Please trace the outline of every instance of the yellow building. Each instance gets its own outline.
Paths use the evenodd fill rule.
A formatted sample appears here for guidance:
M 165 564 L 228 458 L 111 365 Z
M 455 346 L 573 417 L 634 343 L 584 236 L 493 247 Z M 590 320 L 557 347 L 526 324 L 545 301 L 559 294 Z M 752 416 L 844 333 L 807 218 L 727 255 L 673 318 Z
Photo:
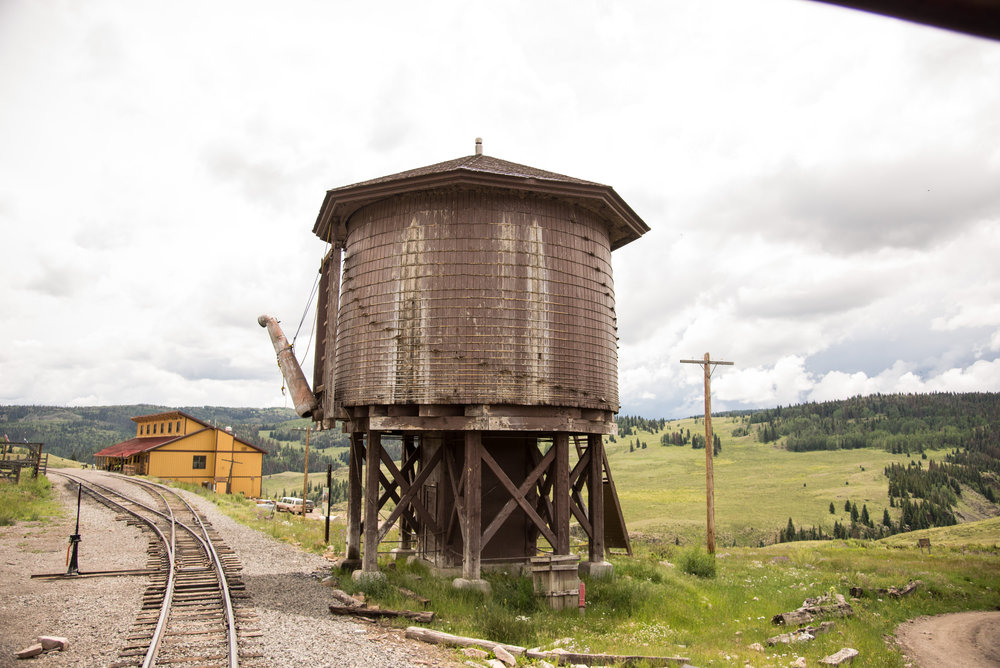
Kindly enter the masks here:
M 250 497 L 259 497 L 261 492 L 263 449 L 237 438 L 227 430 L 220 430 L 179 410 L 131 418 L 137 424 L 136 437 L 101 450 L 94 455 L 96 466 L 103 469 L 121 471 L 127 474 L 147 475 L 200 485 L 210 488 L 219 493 L 238 493 Z

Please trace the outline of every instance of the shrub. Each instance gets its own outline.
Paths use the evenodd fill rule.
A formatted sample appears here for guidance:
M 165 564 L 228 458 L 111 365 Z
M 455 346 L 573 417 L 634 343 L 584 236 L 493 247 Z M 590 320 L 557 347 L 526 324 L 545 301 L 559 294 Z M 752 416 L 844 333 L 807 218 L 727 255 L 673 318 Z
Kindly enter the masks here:
M 704 552 L 698 547 L 694 547 L 682 553 L 679 563 L 679 567 L 683 572 L 703 578 L 714 578 L 716 575 L 716 564 L 714 555 Z

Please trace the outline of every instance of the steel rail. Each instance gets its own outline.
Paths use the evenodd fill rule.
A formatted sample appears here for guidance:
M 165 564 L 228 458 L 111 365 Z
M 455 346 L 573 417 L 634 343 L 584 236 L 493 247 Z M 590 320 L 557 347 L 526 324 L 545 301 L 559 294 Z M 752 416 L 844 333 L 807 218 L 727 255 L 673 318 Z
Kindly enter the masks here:
M 227 633 L 227 640 L 229 651 L 229 662 L 230 668 L 237 668 L 239 664 L 238 655 L 238 646 L 234 611 L 229 586 L 229 581 L 207 529 L 200 516 L 186 500 L 168 487 L 151 481 L 129 480 L 138 485 L 165 489 L 176 496 L 191 511 L 193 516 L 204 536 L 203 545 L 206 547 L 215 569 L 218 578 L 224 601 L 224 609 L 226 617 Z
M 152 528 L 160 538 L 167 551 L 169 563 L 167 581 L 158 620 L 141 668 L 150 668 L 155 664 L 161 642 L 166 632 L 166 626 L 170 611 L 175 584 L 176 560 L 176 527 L 180 526 L 196 540 L 205 556 L 211 561 L 220 588 L 226 622 L 228 663 L 231 668 L 239 668 L 239 656 L 235 617 L 228 579 L 221 560 L 204 523 L 191 504 L 169 487 L 153 482 L 111 474 L 115 477 L 155 493 L 166 505 L 169 515 L 162 512 L 105 485 L 69 474 L 53 471 L 58 474 L 84 485 L 88 494 L 106 502 L 139 519 Z M 170 523 L 171 534 L 169 542 L 154 521 L 96 491 L 91 487 L 102 489 L 160 517 Z M 177 520 L 173 510 L 162 491 L 167 492 L 179 501 L 192 515 L 202 535 L 186 524 Z
M 171 515 L 165 514 L 98 483 L 65 473 L 53 471 L 51 472 L 77 482 L 90 495 L 105 503 L 109 504 L 147 524 L 156 534 L 164 546 L 168 562 L 166 585 L 157 623 L 151 638 L 150 644 L 143 661 L 142 668 L 149 668 L 153 665 L 165 630 L 175 585 L 176 521 L 168 502 L 161 496 Z M 108 496 L 95 491 L 95 486 L 111 492 L 146 510 L 151 512 L 170 522 L 170 535 L 169 541 L 155 521 L 125 506 Z

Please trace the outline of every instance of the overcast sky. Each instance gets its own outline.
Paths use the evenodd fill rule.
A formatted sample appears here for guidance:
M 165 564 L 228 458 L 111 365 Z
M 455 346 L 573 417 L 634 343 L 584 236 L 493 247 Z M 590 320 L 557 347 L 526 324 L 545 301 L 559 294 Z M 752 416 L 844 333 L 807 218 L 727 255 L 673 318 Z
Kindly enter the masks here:
M 736 363 L 713 376 L 714 409 L 762 407 L 880 392 L 1000 391 L 1000 43 L 802 0 L 606 2 L 192 2 L 0 0 L 0 403 L 78 405 L 149 403 L 172 405 L 289 406 L 266 332 L 255 323 L 260 312 L 278 317 L 291 337 L 303 314 L 325 246 L 310 232 L 326 189 L 473 153 L 479 135 L 488 155 L 613 186 L 653 230 L 614 255 L 620 334 L 621 411 L 651 417 L 682 417 L 702 410 L 701 368 L 678 361 L 705 354 Z M 295 346 L 311 380 L 311 308 Z

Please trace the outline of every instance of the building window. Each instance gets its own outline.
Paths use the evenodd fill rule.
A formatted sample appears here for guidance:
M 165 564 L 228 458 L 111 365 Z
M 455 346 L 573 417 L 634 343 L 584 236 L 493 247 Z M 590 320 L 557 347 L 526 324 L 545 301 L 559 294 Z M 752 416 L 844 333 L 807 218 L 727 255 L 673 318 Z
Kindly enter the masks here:
M 172 433 L 173 423 L 167 423 L 167 434 Z
M 179 420 L 176 424 L 176 431 L 178 434 L 181 433 L 181 423 Z
M 193 469 L 206 469 L 206 455 L 193 455 Z

